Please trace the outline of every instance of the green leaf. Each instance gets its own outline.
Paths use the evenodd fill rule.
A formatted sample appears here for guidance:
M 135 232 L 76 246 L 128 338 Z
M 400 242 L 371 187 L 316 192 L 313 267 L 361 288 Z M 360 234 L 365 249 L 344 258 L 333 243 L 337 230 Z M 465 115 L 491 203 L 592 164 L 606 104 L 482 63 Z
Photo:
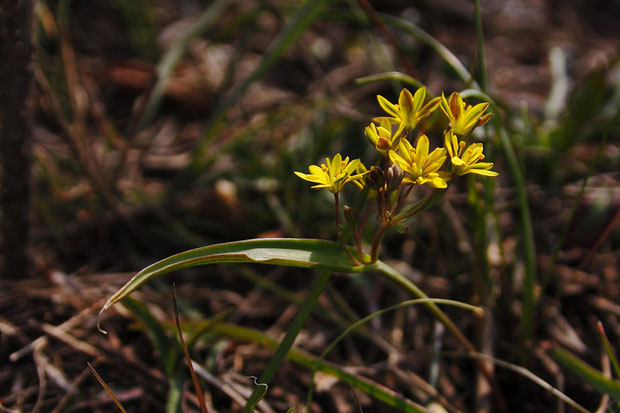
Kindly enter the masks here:
M 377 271 L 417 298 L 429 298 L 424 292 L 408 279 L 393 268 L 379 260 L 372 264 L 364 265 L 355 265 L 337 242 L 313 239 L 253 239 L 213 245 L 186 251 L 164 259 L 145 268 L 136 275 L 107 300 L 100 312 L 100 316 L 107 309 L 153 278 L 172 271 L 195 266 L 219 263 L 256 263 L 344 272 L 360 272 Z M 468 351 L 477 351 L 473 345 L 450 319 L 434 304 L 430 302 L 425 305 L 454 335 Z
M 182 406 L 184 387 L 184 378 L 180 371 L 174 375 L 169 378 L 169 385 L 167 401 L 166 406 L 166 413 L 182 413 Z
M 171 376 L 178 361 L 179 351 L 172 343 L 164 328 L 144 303 L 128 297 L 123 301 L 123 305 L 137 317 L 145 326 L 147 334 L 160 357 L 167 375 Z
M 326 285 L 332 272 L 326 269 L 315 283 L 311 291 L 294 320 L 292 324 L 288 326 L 286 335 L 280 342 L 272 358 L 266 367 L 259 379 L 259 383 L 267 385 L 275 375 L 280 366 L 289 352 L 296 338 L 314 307 Z M 248 413 L 253 412 L 256 405 L 264 396 L 266 390 L 262 390 L 262 386 L 257 386 L 248 399 L 246 404 L 243 409 L 242 413 Z
M 601 393 L 606 394 L 616 399 L 620 398 L 620 381 L 605 377 L 602 373 L 593 368 L 566 350 L 557 347 L 553 349 L 553 355 L 561 364 L 581 378 L 585 382 Z
M 225 263 L 256 263 L 306 268 L 324 269 L 343 272 L 362 272 L 377 269 L 377 264 L 363 265 L 355 265 L 337 242 L 312 239 L 253 239 L 219 244 L 189 250 L 166 258 L 147 267 L 138 273 L 120 289 L 109 298 L 101 310 L 100 314 L 148 281 L 160 275 L 180 269 L 208 264 Z
M 292 347 L 285 357 L 294 363 L 304 367 L 311 371 L 316 369 L 340 380 L 365 393 L 374 399 L 394 408 L 400 412 L 415 413 L 427 413 L 426 409 L 417 403 L 372 380 L 357 374 L 328 361 L 323 361 L 317 364 L 318 358 L 301 349 Z M 252 342 L 261 346 L 274 350 L 279 346 L 280 342 L 274 338 L 257 330 L 223 322 L 213 323 L 209 321 L 193 322 L 196 329 L 204 329 L 208 327 L 211 332 L 234 339 Z

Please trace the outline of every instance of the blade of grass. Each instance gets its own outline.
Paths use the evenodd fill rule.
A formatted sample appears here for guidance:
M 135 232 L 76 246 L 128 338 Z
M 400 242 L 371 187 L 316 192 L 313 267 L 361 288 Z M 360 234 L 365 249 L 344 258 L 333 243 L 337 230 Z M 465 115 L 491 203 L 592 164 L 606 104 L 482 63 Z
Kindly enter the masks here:
M 172 43 L 158 64 L 155 71 L 157 76 L 156 82 L 152 89 L 138 122 L 137 126 L 137 130 L 141 130 L 151 122 L 160 106 L 167 87 L 174 70 L 180 60 L 186 52 L 192 39 L 199 36 L 210 28 L 218 19 L 224 9 L 233 3 L 229 0 L 216 0 L 207 8 L 189 28 Z
M 173 303 L 174 315 L 176 331 L 187 362 L 198 399 L 198 402 L 202 413 L 208 413 L 204 397 L 198 378 L 195 373 L 190 355 L 184 339 L 180 324 L 180 323 L 177 305 L 175 284 L 173 284 Z
M 255 70 L 251 73 L 229 94 L 219 101 L 211 114 L 203 137 L 192 155 L 190 170 L 195 171 L 204 168 L 203 157 L 213 138 L 217 135 L 221 123 L 229 108 L 241 98 L 252 83 L 264 76 L 280 59 L 284 53 L 291 45 L 318 16 L 326 0 L 307 0 L 299 9 L 290 22 L 274 40 L 263 54 L 263 58 Z
M 476 89 L 480 89 L 480 87 L 466 68 L 456 56 L 445 46 L 431 35 L 413 23 L 407 20 L 388 15 L 381 14 L 381 17 L 386 24 L 411 35 L 424 43 L 433 49 L 453 70 L 461 79 L 464 83 Z
M 121 304 L 137 317 L 144 325 L 148 336 L 152 344 L 159 356 L 164 366 L 164 371 L 169 378 L 172 375 L 178 359 L 178 352 L 172 347 L 170 339 L 161 323 L 157 319 L 151 312 L 145 304 L 131 297 L 126 297 Z
M 551 256 L 551 261 L 547 270 L 544 274 L 541 283 L 541 297 L 544 290 L 545 290 L 551 278 L 552 272 L 558 257 L 559 252 L 567 237 L 576 215 L 577 209 L 582 200 L 590 178 L 593 174 L 596 167 L 599 163 L 603 149 L 605 146 L 610 132 L 620 117 L 620 109 L 618 109 L 613 119 L 607 124 L 598 146 L 597 151 L 580 186 L 579 191 L 570 210 L 569 216 L 563 228 L 562 233 L 553 250 Z
M 178 349 L 174 347 L 164 327 L 151 312 L 145 304 L 130 297 L 125 297 L 121 304 L 137 317 L 145 326 L 147 334 L 158 354 L 164 367 L 164 371 L 167 377 L 169 386 L 165 411 L 168 413 L 180 413 L 182 409 L 183 390 L 184 380 L 180 370 L 176 369 L 180 355 Z
M 480 4 L 480 0 L 474 0 L 474 13 L 476 32 L 476 37 L 477 41 L 476 46 L 476 58 L 474 61 L 477 63 L 475 67 L 477 70 L 477 76 L 475 76 L 476 70 L 472 69 L 472 77 L 477 78 L 481 90 L 486 93 L 488 85 L 487 85 L 486 62 L 485 58 L 484 39 Z
M 178 372 L 169 378 L 169 386 L 166 405 L 166 413 L 183 413 L 182 405 L 184 386 L 184 380 L 183 375 Z
M 429 297 L 418 287 L 403 275 L 390 266 L 378 260 L 377 265 L 377 270 L 383 275 L 400 286 L 403 290 L 420 299 L 429 299 Z M 476 350 L 474 346 L 452 321 L 433 302 L 427 302 L 426 306 L 431 312 L 455 337 L 463 346 L 467 351 L 476 352 Z
M 427 412 L 422 406 L 369 379 L 359 376 L 329 362 L 323 361 L 318 370 L 349 384 L 365 393 L 374 399 L 382 402 L 402 412 L 414 413 Z M 215 324 L 209 321 L 201 321 L 196 323 L 196 329 L 204 329 L 208 328 L 211 332 L 234 339 L 254 343 L 270 349 L 276 349 L 279 344 L 278 340 L 256 330 L 249 328 L 222 322 Z M 293 362 L 310 370 L 315 368 L 317 358 L 302 350 L 292 347 L 286 357 Z
M 400 82 L 411 85 L 417 88 L 424 86 L 422 82 L 421 82 L 415 78 L 400 72 L 394 71 L 390 71 L 388 72 L 365 76 L 355 79 L 355 83 L 358 85 L 363 85 L 376 82 L 389 81 Z M 428 91 L 429 97 L 431 96 Z
M 469 193 L 474 195 L 468 197 L 473 204 L 471 209 L 474 215 L 474 238 L 477 261 L 477 269 L 475 273 L 475 293 L 477 297 L 476 303 L 492 310 L 495 306 L 495 296 L 493 292 L 493 281 L 488 254 L 490 243 L 494 241 L 499 243 L 499 231 L 491 232 L 497 228 L 498 215 L 494 203 L 495 186 L 498 180 L 483 178 L 484 191 L 482 197 L 477 195 L 476 186 L 476 181 L 471 175 L 467 181 Z M 481 91 L 486 94 L 488 90 L 483 29 L 480 0 L 474 0 L 474 16 L 476 31 L 476 45 L 471 73 L 473 79 L 478 81 Z M 493 354 L 493 335 L 494 324 L 490 316 L 476 320 L 476 341 L 482 354 Z M 477 371 L 476 383 L 475 404 L 477 410 L 481 412 L 488 412 L 492 410 L 491 403 L 491 395 L 492 387 L 487 385 L 481 376 L 481 371 Z M 487 142 L 490 141 L 490 130 L 485 125 L 484 130 Z M 487 154 L 492 160 L 496 157 L 491 153 L 494 148 L 486 147 Z M 493 366 L 485 362 L 488 369 L 493 372 Z M 507 409 L 502 404 L 503 412 Z M 493 226 L 491 220 L 497 224 Z
M 405 291 L 418 298 L 425 299 L 429 298 L 423 291 L 403 275 L 391 267 L 380 261 L 377 261 L 377 270 L 389 279 L 397 284 Z M 425 304 L 429 310 L 454 336 L 467 351 L 471 353 L 477 353 L 476 348 L 454 323 L 438 306 L 431 302 Z M 476 360 L 478 367 L 489 385 L 494 389 L 493 395 L 496 400 L 501 411 L 506 411 L 505 407 L 505 403 L 494 380 L 490 368 L 481 360 Z
M 324 270 L 315 283 L 310 293 L 283 339 L 278 346 L 275 353 L 259 379 L 260 386 L 256 386 L 243 409 L 243 413 L 248 413 L 252 412 L 255 406 L 264 396 L 262 385 L 268 385 L 289 352 L 296 338 L 314 307 L 319 297 L 323 291 L 332 272 L 331 270 Z
M 614 369 L 614 372 L 617 378 L 620 378 L 620 367 L 614 351 L 609 341 L 602 324 L 599 320 L 597 326 L 601 340 L 609 358 Z
M 115 396 L 109 387 L 96 371 L 93 367 L 88 361 L 87 365 L 90 370 L 97 380 L 105 390 L 118 408 L 122 413 L 126 413 L 126 411 L 120 402 Z
M 366 0 L 357 0 L 358 3 L 364 11 L 370 20 L 392 46 L 398 57 L 403 67 L 411 76 L 415 76 L 415 70 L 410 60 L 406 56 L 397 38 L 384 23 L 379 15 L 370 3 Z
M 550 392 L 554 396 L 568 404 L 576 410 L 585 413 L 591 413 L 586 409 L 556 388 L 529 370 L 516 364 L 510 363 L 486 354 L 478 353 L 470 353 L 464 357 L 468 357 L 488 361 L 496 365 L 514 372 L 524 377 L 533 382 L 542 388 Z M 443 353 L 444 356 L 462 356 L 462 354 L 447 353 Z
M 555 347 L 553 350 L 552 355 L 564 366 L 578 376 L 585 382 L 601 393 L 607 394 L 616 399 L 620 398 L 620 381 L 611 379 L 606 377 L 600 372 L 596 370 L 578 358 L 567 351 L 559 347 Z
M 523 347 L 533 334 L 533 321 L 536 310 L 535 288 L 536 284 L 536 250 L 531 215 L 525 185 L 525 179 L 515 152 L 507 132 L 503 125 L 498 107 L 488 95 L 478 90 L 470 89 L 461 92 L 462 98 L 477 97 L 490 102 L 490 109 L 493 114 L 492 121 L 508 164 L 515 185 L 521 217 L 521 228 L 523 239 L 523 246 L 525 273 L 523 284 L 521 340 Z
M 391 311 L 413 305 L 430 303 L 457 306 L 474 312 L 478 315 L 482 315 L 485 311 L 480 307 L 474 306 L 457 301 L 442 299 L 426 298 L 428 299 L 418 299 L 405 301 L 373 313 L 357 321 L 351 325 L 329 344 L 317 359 L 315 367 L 313 371 L 307 398 L 306 407 L 306 411 L 310 413 L 310 407 L 312 402 L 314 387 L 314 377 L 322 362 L 330 351 L 343 339 L 355 330 L 375 318 Z

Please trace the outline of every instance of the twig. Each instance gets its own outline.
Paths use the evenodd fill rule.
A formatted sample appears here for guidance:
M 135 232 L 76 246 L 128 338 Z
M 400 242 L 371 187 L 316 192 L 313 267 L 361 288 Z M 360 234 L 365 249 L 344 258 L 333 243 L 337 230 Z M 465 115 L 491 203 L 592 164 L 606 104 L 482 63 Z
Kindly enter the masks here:
M 49 324 L 42 324 L 42 330 L 51 336 L 63 342 L 76 350 L 80 351 L 93 357 L 97 357 L 101 356 L 101 352 L 93 346 L 85 342 L 80 340 L 57 327 L 55 327 Z
M 175 323 L 176 328 L 177 332 L 190 372 L 195 388 L 196 393 L 198 398 L 199 405 L 202 413 L 208 413 L 202 390 L 198 379 L 194 370 L 192 361 L 182 333 L 178 311 L 177 305 L 175 284 L 173 284 L 173 304 Z

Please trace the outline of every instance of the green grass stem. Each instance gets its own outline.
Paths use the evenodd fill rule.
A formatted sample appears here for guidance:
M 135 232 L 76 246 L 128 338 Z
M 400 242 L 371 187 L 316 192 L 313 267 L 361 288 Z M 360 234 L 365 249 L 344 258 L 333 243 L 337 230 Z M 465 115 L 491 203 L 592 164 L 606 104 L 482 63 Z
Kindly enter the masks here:
M 180 60 L 185 54 L 192 40 L 208 30 L 219 18 L 223 10 L 231 4 L 231 0 L 216 0 L 204 11 L 192 25 L 171 44 L 156 67 L 156 82 L 150 93 L 138 123 L 138 130 L 142 129 L 150 123 L 154 118 L 160 106 L 171 77 L 176 67 Z
M 593 368 L 572 354 L 561 348 L 557 347 L 553 349 L 553 356 L 558 362 L 578 376 L 585 382 L 601 393 L 606 394 L 616 399 L 620 399 L 620 381 L 605 377 L 601 372 Z
M 428 412 L 424 407 L 389 389 L 369 379 L 358 375 L 327 361 L 323 361 L 317 370 L 336 378 L 367 394 L 374 399 L 382 402 L 400 412 L 413 413 Z M 200 321 L 195 328 L 203 330 L 207 328 L 210 332 L 234 339 L 253 343 L 271 349 L 277 349 L 279 341 L 257 330 L 228 323 L 221 322 L 213 323 L 209 321 Z M 286 357 L 294 363 L 304 367 L 311 371 L 316 367 L 317 357 L 302 350 L 292 347 Z
M 405 301 L 375 312 L 365 317 L 360 319 L 351 325 L 346 329 L 326 347 L 317 360 L 313 373 L 306 404 L 306 411 L 310 413 L 310 407 L 312 402 L 314 386 L 314 377 L 316 372 L 320 367 L 322 362 L 330 351 L 343 339 L 351 333 L 373 319 L 386 313 L 402 308 L 413 305 L 429 303 L 456 306 L 474 312 L 478 315 L 484 314 L 484 310 L 480 307 L 473 306 L 468 304 L 452 300 L 429 298 L 424 299 L 417 299 Z
M 297 336 L 301 330 L 306 320 L 312 311 L 319 297 L 325 288 L 332 271 L 324 270 L 314 284 L 310 293 L 294 320 L 292 325 L 288 329 L 286 334 L 278 346 L 273 356 L 258 381 L 261 385 L 254 388 L 243 409 L 243 413 L 248 413 L 252 412 L 257 403 L 261 400 L 264 395 L 265 391 L 262 385 L 268 385 L 271 380 L 288 354 Z
M 319 15 L 326 0 L 307 0 L 298 10 L 290 21 L 263 54 L 262 60 L 254 71 L 249 74 L 242 82 L 218 103 L 211 113 L 206 130 L 198 146 L 193 153 L 189 169 L 200 170 L 203 165 L 203 157 L 211 142 L 216 135 L 229 108 L 243 96 L 252 83 L 261 78 L 280 60 L 284 53 L 299 37 L 304 31 Z

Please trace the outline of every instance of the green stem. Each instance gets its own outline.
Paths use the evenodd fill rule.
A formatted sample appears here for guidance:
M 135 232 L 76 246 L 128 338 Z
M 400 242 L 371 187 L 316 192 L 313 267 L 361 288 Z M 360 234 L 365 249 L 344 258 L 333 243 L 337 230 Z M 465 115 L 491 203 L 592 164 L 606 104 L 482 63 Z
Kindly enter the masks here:
M 256 386 L 246 403 L 243 409 L 243 413 L 251 413 L 266 391 L 263 384 L 267 385 L 272 379 L 291 348 L 296 338 L 315 305 L 320 295 L 323 291 L 328 281 L 332 271 L 326 270 L 321 273 L 319 278 L 315 283 L 310 293 L 296 317 L 292 325 L 279 345 L 275 353 L 258 381 L 260 385 Z
M 437 189 L 433 189 L 424 199 L 420 201 L 408 210 L 400 214 L 395 215 L 392 220 L 392 224 L 394 225 L 412 217 L 428 209 L 442 196 L 445 191 L 440 191 Z
M 392 215 L 396 215 L 396 214 L 401 207 L 404 201 L 408 196 L 412 190 L 414 186 L 415 185 L 409 185 L 409 186 L 405 192 L 400 198 L 397 203 L 395 207 L 392 211 Z M 400 188 L 399 186 L 399 194 L 400 194 L 402 186 L 402 184 Z
M 379 249 L 382 239 L 385 233 L 391 226 L 388 222 L 383 222 L 377 230 L 373 239 L 371 249 L 371 263 L 375 263 L 378 259 Z
M 429 298 L 423 291 L 398 271 L 381 261 L 377 261 L 374 265 L 376 265 L 376 270 L 378 271 L 416 298 L 425 299 Z M 435 317 L 449 330 L 465 349 L 469 353 L 477 353 L 476 348 L 467 338 L 447 315 L 433 302 L 427 302 L 426 306 Z M 493 379 L 493 376 L 488 366 L 481 360 L 477 360 L 476 363 L 478 367 L 491 387 L 496 390 L 496 385 Z M 500 399 L 498 402 L 502 407 L 504 402 Z
M 341 235 L 340 223 L 339 214 L 339 198 L 338 193 L 334 193 L 335 203 L 335 215 L 336 221 L 337 237 L 341 246 L 347 255 L 351 260 L 351 261 L 357 265 L 364 265 L 354 257 L 345 243 Z
M 425 299 L 429 298 L 423 291 L 403 275 L 390 266 L 378 260 L 376 263 L 378 271 L 391 280 L 413 296 L 421 299 Z M 465 348 L 469 352 L 476 352 L 477 350 L 473 345 L 450 319 L 443 312 L 434 302 L 427 302 L 426 306 L 433 314 L 456 338 Z
M 481 317 L 485 311 L 480 307 L 475 306 L 453 300 L 429 298 L 419 298 L 402 302 L 378 311 L 356 321 L 342 332 L 337 338 L 332 341 L 316 360 L 312 373 L 312 378 L 310 382 L 310 388 L 308 392 L 306 406 L 306 412 L 310 412 L 310 408 L 313 396 L 314 388 L 314 380 L 317 370 L 319 372 L 323 361 L 329 352 L 344 338 L 352 332 L 366 323 L 377 317 L 389 312 L 409 306 L 420 304 L 430 304 L 428 303 L 449 305 L 459 307 L 474 312 Z

